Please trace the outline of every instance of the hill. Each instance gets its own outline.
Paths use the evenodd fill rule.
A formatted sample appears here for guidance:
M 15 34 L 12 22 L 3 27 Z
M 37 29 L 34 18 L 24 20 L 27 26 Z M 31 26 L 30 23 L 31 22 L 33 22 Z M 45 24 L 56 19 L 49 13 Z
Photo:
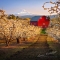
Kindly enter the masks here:
M 41 17 L 43 15 L 25 15 L 23 16 L 19 16 L 22 18 L 31 18 L 36 16 L 39 17 L 40 16 Z M 51 19 L 56 17 L 58 15 L 51 15 L 50 17 Z M 48 16 L 50 15 L 45 15 Z

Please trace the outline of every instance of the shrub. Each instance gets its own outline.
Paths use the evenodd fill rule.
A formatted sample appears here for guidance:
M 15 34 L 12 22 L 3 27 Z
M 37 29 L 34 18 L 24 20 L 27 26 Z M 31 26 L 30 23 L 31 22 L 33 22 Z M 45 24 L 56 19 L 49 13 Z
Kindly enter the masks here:
M 41 32 L 41 34 L 46 34 L 46 31 L 45 33 L 46 29 L 42 29 Z

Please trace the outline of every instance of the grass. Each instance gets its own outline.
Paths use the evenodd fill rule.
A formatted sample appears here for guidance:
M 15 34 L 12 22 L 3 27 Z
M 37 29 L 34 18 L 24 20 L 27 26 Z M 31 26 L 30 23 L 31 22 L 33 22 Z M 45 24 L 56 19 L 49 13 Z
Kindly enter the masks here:
M 40 54 L 44 54 L 50 49 L 54 50 L 55 51 L 56 49 L 57 53 L 55 54 L 58 58 L 59 60 L 60 54 L 60 45 L 57 43 L 51 40 L 51 36 L 49 39 L 50 40 L 46 40 L 48 36 L 44 34 L 41 35 L 39 36 L 40 35 L 36 36 L 36 38 L 29 43 L 26 43 L 26 45 L 17 45 L 17 47 L 15 43 L 16 48 L 11 47 L 13 48 L 8 47 L 10 48 L 6 47 L 7 48 L 1 48 L 0 51 L 0 60 L 5 60 L 7 58 L 9 58 L 7 60 L 11 59 L 9 60 L 15 60 L 13 59 L 18 60 L 22 60 L 22 59 L 26 60 L 27 58 L 27 60 L 31 59 L 29 60 L 33 59 L 31 60 L 41 59 L 36 57 Z M 55 58 L 56 57 L 53 58 L 54 60 Z M 43 57 L 42 60 L 44 59 Z M 30 38 L 30 40 L 31 40 L 31 39 Z M 28 40 L 28 42 L 29 42 L 29 41 Z M 1 45 L 1 44 L 0 43 L 0 45 Z M 3 44 L 2 43 L 2 45 L 3 45 Z M 12 45 L 13 45 L 13 44 L 12 43 Z M 49 58 L 48 57 L 48 59 L 49 59 Z M 57 60 L 57 57 L 56 59 Z M 46 60 L 47 60 L 47 59 L 46 58 Z
M 0 53 L 0 60 L 5 60 L 6 58 L 9 58 L 12 55 L 18 51 L 21 51 L 22 50 L 22 48 L 14 48 L 14 49 L 4 49 L 4 50 L 2 50 L 2 51 L 0 50 L 1 51 Z M 5 51 L 4 51 L 5 50 Z M 2 52 L 2 53 L 1 52 Z
M 58 57 L 58 60 L 60 60 L 60 44 L 54 40 L 52 41 L 51 37 L 48 41 L 47 39 L 47 43 L 48 43 L 50 48 L 54 51 L 58 51 L 57 52 L 55 55 Z M 50 41 L 49 42 L 49 40 L 50 40 Z M 56 60 L 57 60 L 57 59 L 56 59 Z
M 27 48 L 32 45 L 37 41 L 38 37 L 35 37 L 35 39 L 29 42 L 29 41 L 25 43 L 27 44 L 16 44 L 16 40 L 11 42 L 10 46 L 9 47 L 5 47 L 6 43 L 5 45 L 5 40 L 0 40 L 0 60 L 6 60 L 4 59 L 8 58 L 13 55 L 17 52 L 21 51 L 25 48 Z M 1 54 L 1 52 L 2 52 L 2 53 Z
M 23 46 L 16 46 L 16 48 L 15 47 L 11 47 L 9 46 L 9 47 L 5 47 L 5 48 L 0 48 L 0 60 L 5 60 L 6 58 L 9 58 L 11 55 L 14 55 L 16 52 L 23 50 L 24 48 L 27 48 L 30 44 L 25 45 L 25 46 L 23 45 Z M 9 47 L 10 47 L 10 48 Z M 2 52 L 2 53 L 1 53 Z
M 46 31 L 45 33 L 46 29 L 42 29 L 41 34 L 46 34 Z
M 49 47 L 46 42 L 46 36 L 45 35 L 43 36 L 39 36 L 39 39 L 34 43 L 27 48 L 24 49 L 18 53 L 17 51 L 12 57 L 11 57 L 6 60 L 10 60 L 8 59 L 12 60 L 34 60 L 38 58 L 36 57 L 40 54 L 45 54 L 47 51 Z M 45 38 L 42 38 L 43 37 Z M 43 40 L 43 41 L 42 42 L 42 40 Z

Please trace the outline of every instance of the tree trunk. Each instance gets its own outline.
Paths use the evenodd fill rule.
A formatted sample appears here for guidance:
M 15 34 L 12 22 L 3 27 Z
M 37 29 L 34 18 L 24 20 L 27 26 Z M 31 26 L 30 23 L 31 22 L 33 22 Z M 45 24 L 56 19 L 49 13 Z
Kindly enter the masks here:
M 22 39 L 25 41 L 25 38 Z
M 6 40 L 6 46 L 9 46 L 9 41 Z
M 20 42 L 19 38 L 16 38 L 18 45 Z

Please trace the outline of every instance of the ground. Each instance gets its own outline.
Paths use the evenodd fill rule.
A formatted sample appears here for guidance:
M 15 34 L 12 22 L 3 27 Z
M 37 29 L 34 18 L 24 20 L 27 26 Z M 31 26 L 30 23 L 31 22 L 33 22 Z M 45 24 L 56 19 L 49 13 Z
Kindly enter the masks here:
M 59 58 L 60 56 L 60 48 L 59 50 L 60 44 L 59 43 L 52 41 L 47 40 L 47 38 L 48 36 L 44 34 L 43 35 L 39 35 L 38 38 L 34 43 L 30 44 L 26 43 L 27 44 L 18 44 L 20 45 L 16 44 L 15 45 L 8 47 L 1 47 L 0 50 L 0 59 L 3 60 L 41 60 L 39 59 L 44 60 L 60 60 Z M 48 54 L 49 50 L 50 52 L 53 51 L 57 51 L 57 53 L 53 55 L 49 56 L 45 56 L 47 52 Z M 38 55 L 45 55 L 41 57 L 39 56 L 38 58 Z M 3 58 L 2 59 L 2 57 L 3 57 Z

